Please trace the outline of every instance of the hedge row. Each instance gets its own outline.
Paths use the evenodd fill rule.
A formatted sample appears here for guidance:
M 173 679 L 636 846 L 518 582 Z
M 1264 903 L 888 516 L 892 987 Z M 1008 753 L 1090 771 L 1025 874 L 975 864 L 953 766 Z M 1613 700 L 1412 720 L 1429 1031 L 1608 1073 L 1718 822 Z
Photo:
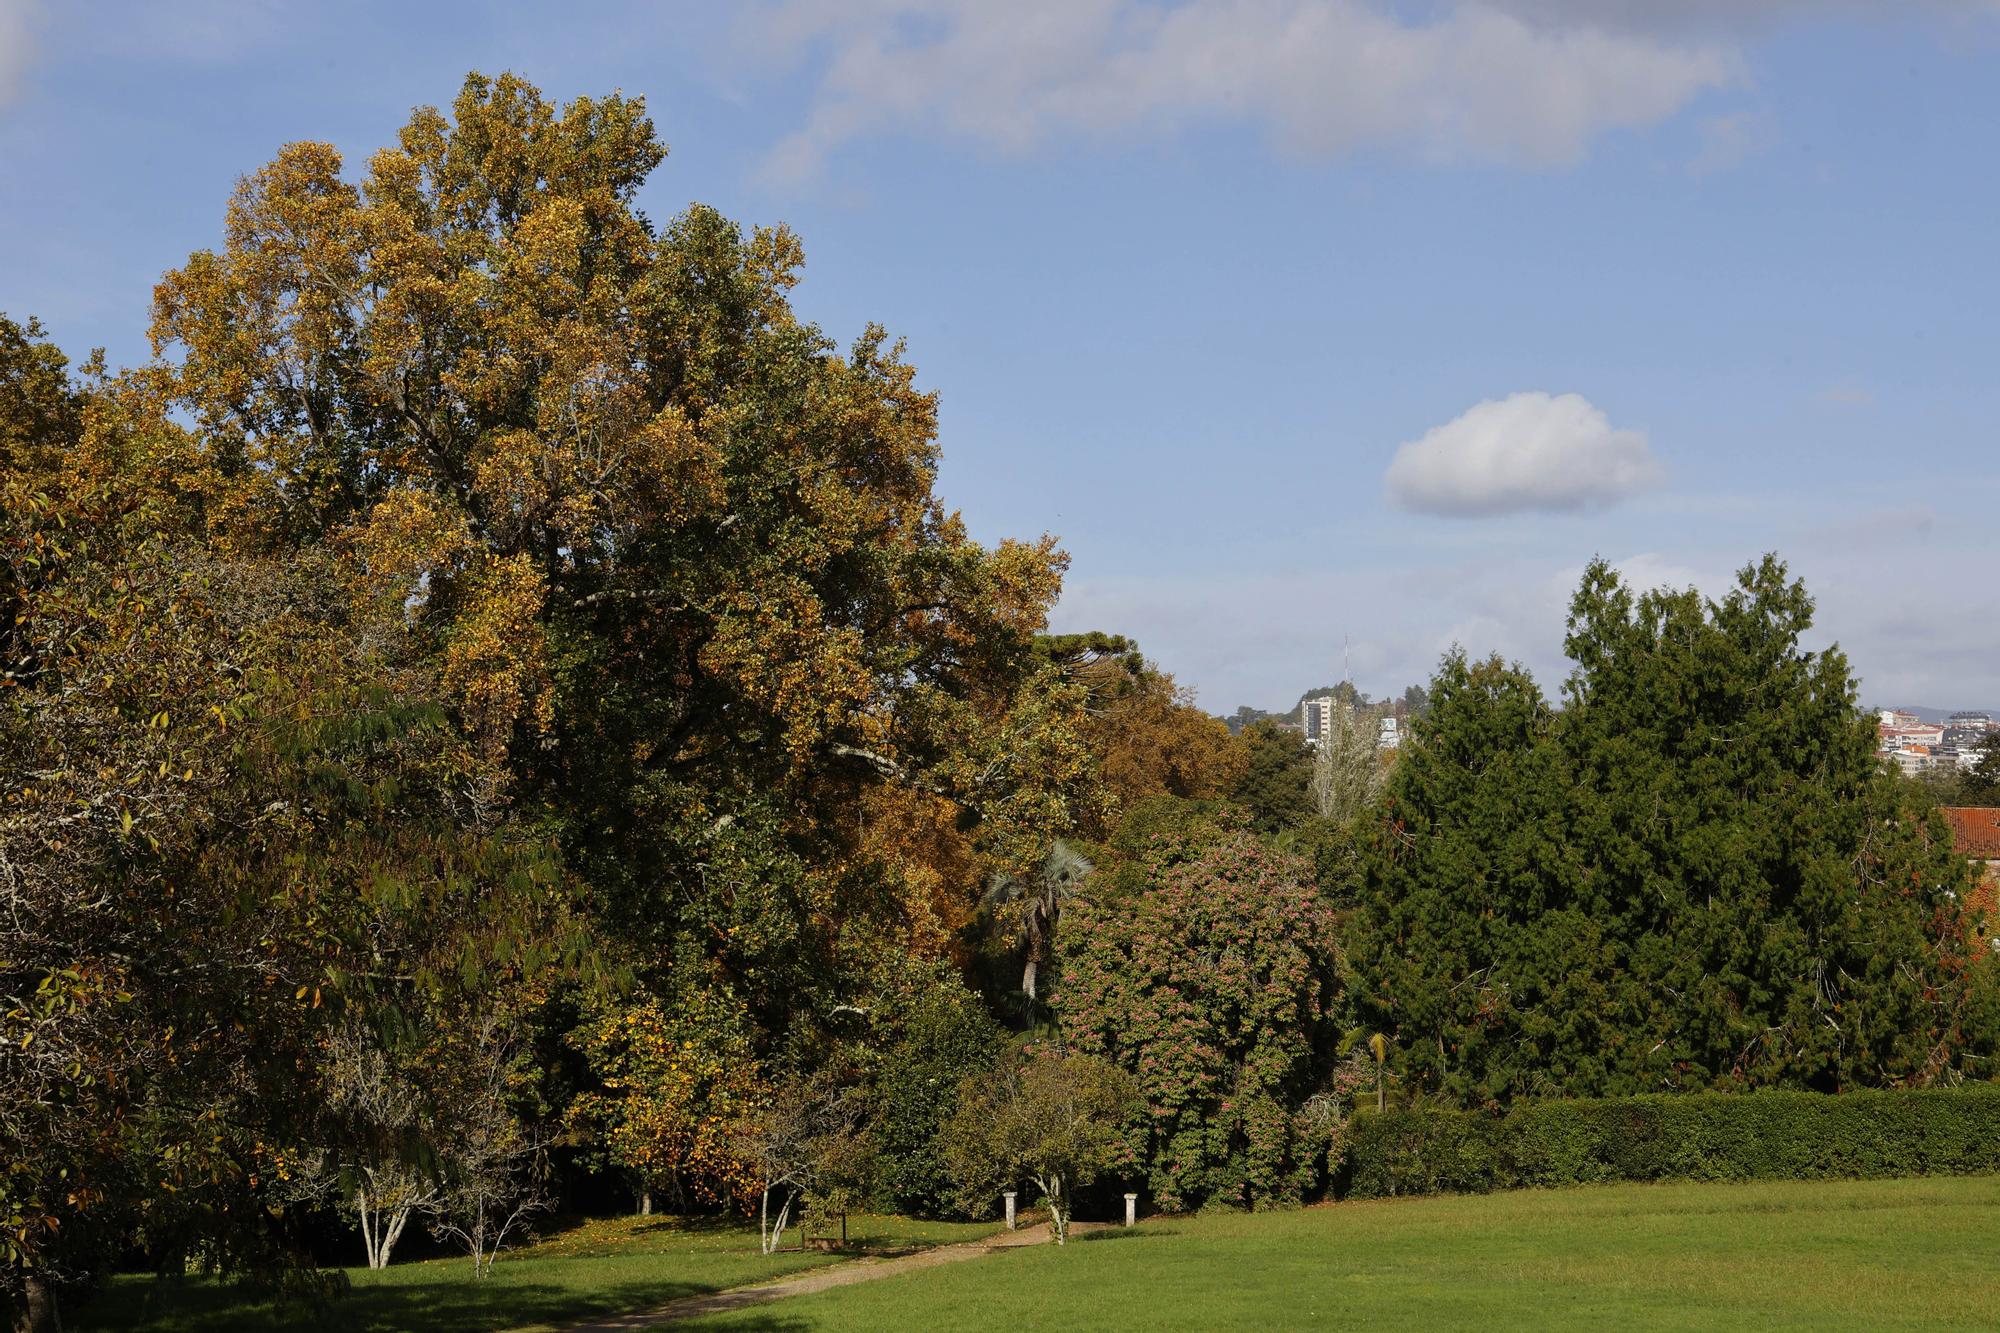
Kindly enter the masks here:
M 1953 1088 L 1830 1095 L 1795 1092 L 1663 1095 L 1521 1104 L 1501 1116 L 1449 1110 L 1408 1109 L 1358 1117 L 1353 1123 L 1345 1195 L 1356 1198 L 1627 1181 L 1860 1178 L 2000 1172 L 2000 1083 Z

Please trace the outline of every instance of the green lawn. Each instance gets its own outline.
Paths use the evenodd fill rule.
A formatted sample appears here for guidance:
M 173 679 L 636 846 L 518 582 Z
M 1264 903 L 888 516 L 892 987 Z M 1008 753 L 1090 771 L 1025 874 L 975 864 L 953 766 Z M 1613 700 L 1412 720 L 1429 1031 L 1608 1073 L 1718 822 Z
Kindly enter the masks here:
M 309 1330 L 436 1330 L 440 1333 L 486 1333 L 490 1330 L 559 1328 L 592 1316 L 650 1308 L 677 1297 L 741 1285 L 839 1261 L 840 1256 L 797 1253 L 761 1256 L 754 1228 L 738 1224 L 634 1217 L 587 1222 L 553 1233 L 534 1246 L 503 1255 L 490 1278 L 475 1283 L 464 1258 L 395 1264 L 385 1271 L 347 1270 L 354 1290 L 321 1315 L 246 1299 L 229 1285 L 197 1280 L 165 1282 L 134 1276 L 116 1278 L 93 1303 L 66 1311 L 65 1326 L 75 1333 L 91 1330 L 156 1330 L 160 1333 L 235 1330 L 305 1333 Z M 850 1239 L 875 1251 L 989 1235 L 994 1224 L 955 1224 L 858 1215 L 850 1220 Z
M 1242 1328 L 1768 1328 L 1997 1326 L 2000 1322 L 2000 1177 L 1849 1183 L 1627 1186 L 1335 1205 L 1293 1213 L 1166 1219 L 1053 1247 L 1018 1251 L 698 1321 L 700 1329 L 812 1330 L 1105 1328 L 1122 1330 Z
M 709 1318 L 694 1327 L 742 1330 L 1018 1329 L 1067 1326 L 1127 1329 L 1339 1327 L 2000 1327 L 2000 1177 L 1869 1182 L 1631 1186 L 1344 1204 L 1287 1213 L 1162 1219 L 1081 1239 L 1068 1247 L 1019 1250 Z M 436 1329 L 448 1333 L 551 1326 L 817 1266 L 826 1255 L 758 1256 L 753 1232 L 737 1227 L 637 1218 L 584 1224 L 501 1260 L 493 1279 L 474 1285 L 463 1260 L 399 1265 L 381 1274 L 354 1271 L 355 1292 L 319 1321 L 244 1301 L 224 1286 L 120 1278 L 95 1306 L 73 1312 L 70 1328 L 184 1330 Z M 856 1218 L 855 1236 L 883 1248 L 967 1238 L 992 1228 Z

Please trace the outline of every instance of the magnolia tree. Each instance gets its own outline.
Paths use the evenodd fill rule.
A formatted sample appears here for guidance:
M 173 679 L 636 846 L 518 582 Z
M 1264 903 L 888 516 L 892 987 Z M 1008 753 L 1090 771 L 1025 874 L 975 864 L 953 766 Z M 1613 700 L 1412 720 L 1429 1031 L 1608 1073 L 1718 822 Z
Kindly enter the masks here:
M 1250 1206 L 1295 1201 L 1324 1183 L 1330 1149 L 1326 1116 L 1305 1109 L 1313 1098 L 1328 1091 L 1341 1053 L 1344 1004 L 1336 913 L 1313 883 L 1309 865 L 1236 834 L 1185 860 L 1176 849 L 1149 864 L 1144 891 L 1124 901 L 1073 903 L 1060 944 L 1064 983 L 1057 1005 L 1063 1033 L 1072 1048 L 1129 1069 L 1142 1087 L 1150 1111 L 1135 1131 L 1154 1196 L 1170 1208 L 1193 1207 L 1212 1198 Z
M 1043 1049 L 1004 1063 L 991 1074 L 966 1080 L 961 1090 L 960 1109 L 944 1129 L 946 1158 L 963 1204 L 973 1212 L 987 1212 L 1000 1192 L 1025 1178 L 1035 1186 L 1048 1210 L 1056 1243 L 1066 1244 L 1075 1192 L 1130 1159 L 1121 1125 L 1141 1104 L 1136 1083 L 1122 1070 L 1102 1060 Z

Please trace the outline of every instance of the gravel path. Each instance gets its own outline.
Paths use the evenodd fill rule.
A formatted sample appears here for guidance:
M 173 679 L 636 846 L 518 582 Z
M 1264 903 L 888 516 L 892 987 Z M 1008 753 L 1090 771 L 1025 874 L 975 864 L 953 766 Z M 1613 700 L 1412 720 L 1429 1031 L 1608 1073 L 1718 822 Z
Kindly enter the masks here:
M 708 1314 L 734 1310 L 862 1282 L 866 1282 L 982 1257 L 994 1251 L 1049 1242 L 1052 1236 L 1046 1223 L 1011 1232 L 1004 1232 L 976 1241 L 950 1244 L 892 1258 L 862 1258 L 772 1282 L 679 1299 L 656 1309 L 615 1317 L 571 1328 L 567 1333 L 604 1333 L 657 1327 Z M 1071 1222 L 1072 1236 L 1101 1228 L 1109 1224 Z

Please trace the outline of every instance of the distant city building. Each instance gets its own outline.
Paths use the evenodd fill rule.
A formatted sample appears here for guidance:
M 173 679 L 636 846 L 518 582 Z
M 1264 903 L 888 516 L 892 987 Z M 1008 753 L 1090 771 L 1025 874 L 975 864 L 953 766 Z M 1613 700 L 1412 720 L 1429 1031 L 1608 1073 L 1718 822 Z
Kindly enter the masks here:
M 1937 725 L 1918 724 L 1914 726 L 1896 727 L 1878 727 L 1878 735 L 1886 748 L 1890 743 L 1904 743 L 1937 746 L 1945 743 L 1945 728 Z
M 1905 775 L 1915 776 L 1941 766 L 1939 757 L 1930 746 L 1918 744 L 1905 744 L 1883 751 L 1887 758 L 1896 764 Z
M 1298 727 L 1309 745 L 1317 746 L 1336 729 L 1336 709 L 1348 707 L 1337 696 L 1327 695 L 1302 700 L 1299 707 L 1300 719 Z M 1400 747 L 1403 737 L 1402 725 L 1398 718 L 1392 715 L 1380 718 L 1377 724 L 1376 744 L 1379 749 L 1395 750 Z M 1365 709 L 1359 710 L 1365 715 L 1373 710 Z
M 1944 743 L 1958 751 L 1961 765 L 1968 768 L 1977 762 L 1979 748 L 1996 729 L 1991 715 L 1981 712 L 1962 711 L 1951 714 L 1945 722 Z M 1965 756 L 1971 756 L 1970 762 Z
M 1305 738 L 1309 744 L 1316 745 L 1331 732 L 1333 725 L 1333 712 L 1336 702 L 1332 696 L 1321 697 L 1303 700 L 1301 704 L 1301 724 Z

